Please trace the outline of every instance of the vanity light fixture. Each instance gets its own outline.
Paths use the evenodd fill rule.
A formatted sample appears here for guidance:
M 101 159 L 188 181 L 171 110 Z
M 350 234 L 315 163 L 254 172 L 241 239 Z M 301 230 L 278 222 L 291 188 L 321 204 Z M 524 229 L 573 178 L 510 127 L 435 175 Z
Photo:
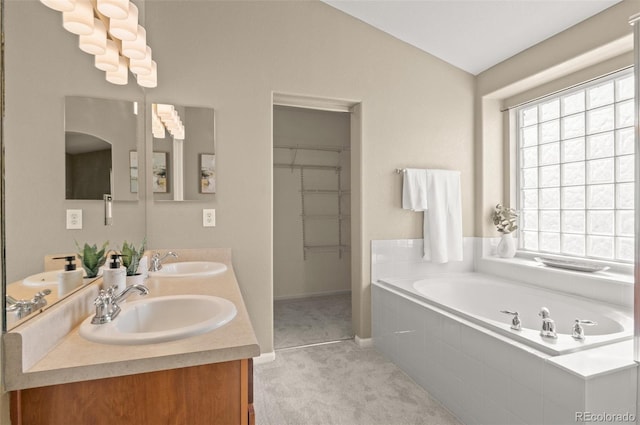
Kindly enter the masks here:
M 127 16 L 121 19 L 111 18 L 109 22 L 109 34 L 122 41 L 126 40 L 130 41 L 136 39 L 138 32 L 138 20 L 139 12 L 137 7 L 133 3 L 129 3 Z
M 119 65 L 119 56 L 118 49 L 116 44 L 113 40 L 107 39 L 105 53 L 101 55 L 96 55 L 94 61 L 95 67 L 106 72 L 107 71 L 116 71 Z
M 79 35 L 79 48 L 87 53 L 95 55 L 101 55 L 106 52 L 107 40 L 106 29 L 104 23 L 98 19 L 94 17 L 94 25 L 92 33 L 85 35 Z
M 167 104 L 153 104 L 152 111 L 152 121 L 159 122 L 162 127 L 161 131 L 157 124 L 152 124 L 152 128 L 154 126 L 158 128 L 158 130 L 154 130 L 154 138 L 164 138 L 164 128 L 166 128 L 175 140 L 184 140 L 185 136 L 185 129 L 177 111 L 173 105 Z
M 126 40 L 122 40 L 122 54 L 130 59 L 135 59 L 140 60 L 145 58 L 147 52 L 146 47 L 146 31 L 143 26 L 138 25 L 137 30 L 137 36 L 135 39 L 130 41 Z
M 119 59 L 119 63 L 117 69 L 114 71 L 106 71 L 106 80 L 113 84 L 120 85 L 126 85 L 128 82 L 128 69 L 127 64 L 125 58 L 120 56 Z
M 69 31 L 80 36 L 79 41 L 79 46 L 82 51 L 95 55 L 94 63 L 97 68 L 106 72 L 106 80 L 116 85 L 126 85 L 128 81 L 128 70 L 136 75 L 137 82 L 141 87 L 152 88 L 157 87 L 157 63 L 152 60 L 151 49 L 147 44 L 145 28 L 138 24 L 139 12 L 137 6 L 129 0 L 39 0 L 46 6 L 63 14 L 63 27 Z
M 41 2 L 51 9 L 61 12 L 70 11 L 75 7 L 75 0 L 41 0 Z
M 68 11 L 63 11 L 63 27 L 68 31 L 74 34 L 81 35 L 87 35 L 93 33 L 94 21 L 94 17 L 92 5 L 90 0 L 75 0 L 75 5 L 73 9 Z
M 150 47 L 146 46 L 146 53 L 143 59 L 130 59 L 129 66 L 132 72 L 133 72 L 137 75 L 142 75 L 149 76 L 152 72 L 152 68 L 151 51 Z
M 139 86 L 145 87 L 152 88 L 157 86 L 157 65 L 155 61 L 151 61 L 151 71 L 147 76 L 141 73 L 137 74 L 137 82 Z
M 128 13 L 130 2 L 129 0 L 97 0 L 97 8 L 99 12 L 106 16 L 110 18 L 118 19 L 122 19 L 126 18 Z

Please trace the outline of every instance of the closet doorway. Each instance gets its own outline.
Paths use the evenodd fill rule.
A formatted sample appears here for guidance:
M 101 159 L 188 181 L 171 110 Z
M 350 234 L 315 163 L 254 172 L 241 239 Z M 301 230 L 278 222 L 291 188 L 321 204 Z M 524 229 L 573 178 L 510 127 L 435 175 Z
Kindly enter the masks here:
M 274 340 L 275 350 L 325 343 L 353 338 L 351 287 L 351 207 L 350 203 L 351 185 L 351 114 L 349 110 L 336 111 L 273 103 L 273 182 Z

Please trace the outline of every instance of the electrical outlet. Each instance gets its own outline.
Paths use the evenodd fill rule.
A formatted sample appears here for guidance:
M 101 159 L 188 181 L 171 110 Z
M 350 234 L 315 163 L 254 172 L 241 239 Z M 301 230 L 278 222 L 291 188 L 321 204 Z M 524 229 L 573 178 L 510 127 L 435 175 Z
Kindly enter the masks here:
M 215 209 L 203 209 L 203 227 L 215 227 Z
M 66 209 L 66 229 L 82 229 L 82 209 Z

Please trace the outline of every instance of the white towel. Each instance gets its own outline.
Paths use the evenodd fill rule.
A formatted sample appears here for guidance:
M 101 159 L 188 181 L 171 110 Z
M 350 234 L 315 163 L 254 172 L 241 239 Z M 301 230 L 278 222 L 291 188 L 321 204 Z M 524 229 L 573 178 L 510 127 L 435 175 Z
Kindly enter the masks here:
M 417 211 L 424 211 L 428 209 L 427 188 L 427 177 L 426 170 L 422 169 L 405 169 L 403 177 L 403 189 L 402 208 Z
M 450 261 L 463 261 L 463 253 L 462 211 L 461 206 L 460 171 L 438 170 L 426 170 L 427 198 L 428 210 L 424 212 L 423 232 L 424 242 L 424 259 L 437 263 L 444 263 Z

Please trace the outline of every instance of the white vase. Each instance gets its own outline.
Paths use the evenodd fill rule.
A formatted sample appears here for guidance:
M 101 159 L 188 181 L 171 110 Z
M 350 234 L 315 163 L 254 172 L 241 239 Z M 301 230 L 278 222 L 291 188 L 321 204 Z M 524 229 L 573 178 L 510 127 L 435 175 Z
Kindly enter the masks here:
M 515 256 L 517 248 L 517 241 L 513 237 L 511 233 L 506 233 L 501 236 L 501 239 L 497 247 L 497 253 L 500 257 L 505 258 L 511 258 Z

